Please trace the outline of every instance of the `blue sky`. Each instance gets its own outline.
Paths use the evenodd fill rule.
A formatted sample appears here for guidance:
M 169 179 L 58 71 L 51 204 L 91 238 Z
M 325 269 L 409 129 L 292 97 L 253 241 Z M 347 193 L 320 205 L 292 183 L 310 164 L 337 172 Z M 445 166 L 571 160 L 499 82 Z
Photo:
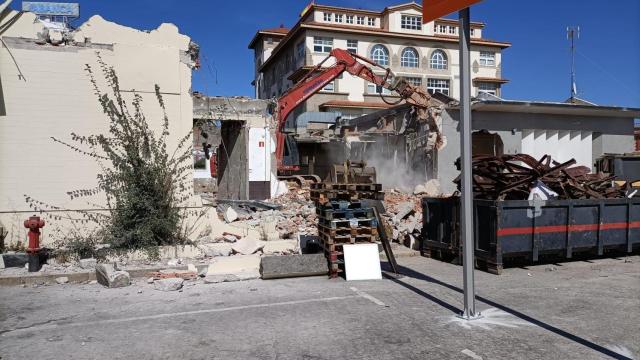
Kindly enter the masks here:
M 511 81 L 503 87 L 503 97 L 510 99 L 560 101 L 568 99 L 570 88 L 569 72 L 570 60 L 565 28 L 570 25 L 581 26 L 581 36 L 578 41 L 577 68 L 578 96 L 602 105 L 640 107 L 640 0 L 620 0 L 604 2 L 600 0 L 547 0 L 537 1 L 485 0 L 472 8 L 472 20 L 486 22 L 485 37 L 513 43 L 512 47 L 503 52 L 503 77 Z M 211 95 L 252 95 L 253 59 L 251 51 L 246 47 L 257 29 L 292 25 L 297 21 L 300 12 L 309 1 L 302 0 L 259 1 L 255 0 L 233 1 L 210 0 L 80 0 L 82 18 L 74 24 L 79 24 L 93 14 L 99 14 L 108 20 L 141 29 L 153 29 L 163 22 L 172 22 L 201 46 L 202 68 L 194 73 L 193 89 Z M 378 10 L 404 1 L 362 0 L 320 0 L 316 3 Z M 18 8 L 22 1 L 14 0 L 12 7 Z

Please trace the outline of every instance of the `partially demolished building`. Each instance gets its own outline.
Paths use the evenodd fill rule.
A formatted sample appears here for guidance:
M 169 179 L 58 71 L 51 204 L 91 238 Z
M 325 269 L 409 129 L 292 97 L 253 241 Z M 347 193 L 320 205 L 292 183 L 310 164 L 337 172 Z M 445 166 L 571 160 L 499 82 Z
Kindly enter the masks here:
M 68 140 L 71 133 L 83 135 L 95 134 L 107 128 L 108 124 L 86 70 L 87 65 L 99 70 L 98 54 L 107 65 L 113 66 L 119 79 L 122 94 L 131 98 L 135 92 L 142 96 L 145 115 L 160 132 L 162 111 L 154 94 L 157 84 L 164 99 L 169 120 L 170 137 L 167 145 L 174 149 L 179 139 L 191 132 L 193 116 L 192 98 L 190 93 L 192 69 L 198 65 L 198 47 L 173 24 L 163 24 L 153 31 L 141 31 L 108 21 L 99 16 L 93 16 L 75 30 L 68 30 L 39 19 L 34 13 L 10 10 L 6 1 L 0 8 L 0 134 L 0 225 L 7 234 L 7 242 L 25 237 L 22 222 L 33 210 L 26 204 L 24 196 L 29 195 L 44 203 L 56 205 L 62 209 L 79 210 L 101 209 L 104 200 L 97 198 L 93 201 L 71 200 L 67 192 L 76 189 L 90 189 L 96 186 L 96 175 L 99 169 L 96 162 L 52 141 L 52 137 Z M 99 86 L 104 86 L 104 81 L 96 70 Z M 43 232 L 53 231 L 49 225 Z

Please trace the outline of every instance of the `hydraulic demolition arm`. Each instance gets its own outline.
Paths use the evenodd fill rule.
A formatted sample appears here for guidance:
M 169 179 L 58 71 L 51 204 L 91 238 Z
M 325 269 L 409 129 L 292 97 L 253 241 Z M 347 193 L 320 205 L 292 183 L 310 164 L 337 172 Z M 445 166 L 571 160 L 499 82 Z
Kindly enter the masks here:
M 437 107 L 442 104 L 433 98 L 425 91 L 410 84 L 402 78 L 396 80 L 389 68 L 385 68 L 366 58 L 342 49 L 333 49 L 330 54 L 293 87 L 278 99 L 276 112 L 277 126 L 276 136 L 277 140 L 276 151 L 278 170 L 279 174 L 287 174 L 300 169 L 298 164 L 286 164 L 284 160 L 286 142 L 285 123 L 287 118 L 295 108 L 315 94 L 344 72 L 361 78 L 398 94 L 401 98 L 397 102 L 391 103 L 382 98 L 387 103 L 391 105 L 398 104 L 403 100 L 417 108 L 419 118 L 427 119 L 434 118 L 429 113 L 430 109 Z M 435 146 L 439 148 L 443 145 L 439 125 L 434 123 L 428 127 L 436 134 Z M 335 62 L 331 67 L 321 68 L 329 58 L 334 58 Z M 384 70 L 384 76 L 376 75 L 371 68 L 376 67 Z

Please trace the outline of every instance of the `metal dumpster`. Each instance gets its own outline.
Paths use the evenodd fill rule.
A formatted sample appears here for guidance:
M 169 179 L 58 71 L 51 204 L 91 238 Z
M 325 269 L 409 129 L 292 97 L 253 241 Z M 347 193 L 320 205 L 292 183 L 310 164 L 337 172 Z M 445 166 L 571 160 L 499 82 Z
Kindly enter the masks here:
M 615 250 L 629 253 L 640 248 L 640 198 L 622 199 L 590 199 L 568 200 L 530 201 L 508 200 L 510 201 L 474 200 L 475 254 L 477 262 L 491 272 L 500 274 L 505 258 L 524 257 L 533 262 L 537 262 L 541 254 L 550 254 L 571 260 L 575 252 L 603 255 L 606 250 Z M 459 197 L 438 199 L 430 198 L 423 199 L 423 214 L 422 253 L 427 256 L 462 255 L 459 235 Z

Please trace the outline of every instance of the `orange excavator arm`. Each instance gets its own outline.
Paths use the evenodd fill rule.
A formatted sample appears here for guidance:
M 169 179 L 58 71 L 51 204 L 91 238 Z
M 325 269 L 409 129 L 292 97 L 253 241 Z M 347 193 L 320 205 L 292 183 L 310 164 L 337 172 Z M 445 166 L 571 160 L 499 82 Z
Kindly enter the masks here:
M 276 151 L 278 170 L 283 172 L 299 170 L 299 166 L 283 164 L 285 141 L 284 127 L 287 118 L 295 108 L 318 92 L 344 72 L 358 77 L 399 94 L 402 100 L 421 109 L 427 109 L 431 104 L 431 97 L 426 91 L 413 86 L 404 80 L 393 83 L 389 83 L 391 71 L 378 65 L 374 61 L 342 49 L 333 49 L 330 54 L 293 87 L 277 100 L 277 131 L 276 136 L 277 140 Z M 331 57 L 335 58 L 335 64 L 323 70 L 322 65 Z M 373 72 L 372 67 L 378 67 L 385 71 L 384 77 L 377 75 Z

